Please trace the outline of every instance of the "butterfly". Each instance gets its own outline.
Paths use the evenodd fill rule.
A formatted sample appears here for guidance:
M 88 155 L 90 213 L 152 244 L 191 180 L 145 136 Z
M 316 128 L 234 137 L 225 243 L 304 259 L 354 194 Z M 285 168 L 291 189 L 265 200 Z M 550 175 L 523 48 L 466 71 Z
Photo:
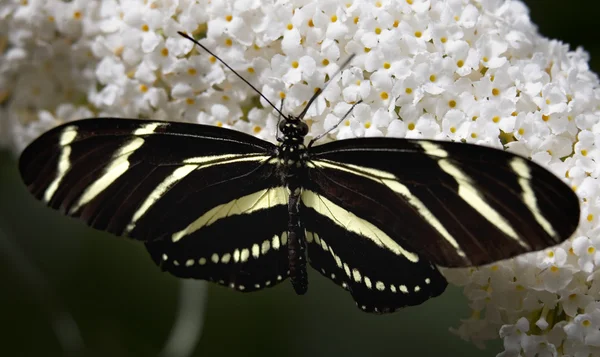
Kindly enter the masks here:
M 286 115 L 257 91 L 279 114 L 277 144 L 234 130 L 214 126 L 152 120 L 113 118 L 94 118 L 65 123 L 41 135 L 23 151 L 19 163 L 22 179 L 31 193 L 43 203 L 94 228 L 143 242 L 154 263 L 175 276 L 206 280 L 246 292 L 272 287 L 289 278 L 296 293 L 304 294 L 308 287 L 307 264 L 349 292 L 359 308 L 367 312 L 388 313 L 405 306 L 417 305 L 442 293 L 448 284 L 437 268 L 478 266 L 556 245 L 569 238 L 579 223 L 579 200 L 571 188 L 550 172 L 528 159 L 502 150 L 456 142 L 392 138 L 356 138 L 317 144 L 327 132 L 305 143 L 309 128 L 304 119 L 309 107 L 322 91 L 318 90 L 298 116 Z M 188 35 L 180 34 L 212 53 Z

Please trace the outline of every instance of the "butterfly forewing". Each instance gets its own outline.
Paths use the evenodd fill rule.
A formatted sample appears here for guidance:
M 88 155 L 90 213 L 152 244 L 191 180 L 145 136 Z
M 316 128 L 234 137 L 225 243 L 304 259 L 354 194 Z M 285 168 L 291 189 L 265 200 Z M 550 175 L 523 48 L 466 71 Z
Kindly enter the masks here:
M 309 181 L 313 190 L 329 200 L 336 201 L 342 209 L 353 213 L 379 229 L 400 246 L 416 252 L 437 265 L 448 267 L 460 267 L 481 265 L 557 244 L 569 238 L 575 229 L 579 219 L 578 199 L 572 190 L 555 176 L 531 161 L 500 150 L 460 143 L 374 138 L 343 140 L 315 147 L 309 163 Z
M 230 194 L 233 189 L 238 189 L 241 183 L 253 182 L 254 186 L 246 187 L 249 194 L 274 185 L 274 165 L 269 164 L 271 144 L 239 132 L 212 127 L 180 123 L 119 119 L 90 119 L 63 125 L 44 134 L 25 150 L 20 159 L 20 170 L 24 181 L 32 193 L 51 207 L 71 216 L 80 218 L 93 227 L 142 240 L 156 239 L 180 228 L 223 200 L 239 196 Z M 142 227 L 138 226 L 139 221 L 148 222 Z M 248 179 L 249 175 L 260 180 Z M 271 179 L 263 183 L 257 181 Z

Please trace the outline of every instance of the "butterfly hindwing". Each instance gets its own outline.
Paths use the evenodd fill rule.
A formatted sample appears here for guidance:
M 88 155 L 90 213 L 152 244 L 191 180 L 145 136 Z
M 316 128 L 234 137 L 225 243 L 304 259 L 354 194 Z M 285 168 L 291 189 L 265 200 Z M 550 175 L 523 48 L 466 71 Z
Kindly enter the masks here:
M 445 289 L 448 283 L 433 264 L 412 252 L 398 254 L 379 245 L 381 241 L 375 241 L 373 235 L 361 230 L 362 223 L 360 217 L 352 217 L 352 229 L 348 229 L 347 221 L 339 221 L 346 219 L 347 215 L 341 213 L 336 204 L 324 198 L 323 209 L 331 211 L 331 217 L 321 214 L 313 208 L 303 207 L 305 219 L 308 258 L 311 266 L 323 275 L 350 292 L 358 307 L 364 311 L 378 313 L 388 313 L 405 306 L 419 305 L 430 298 L 440 295 Z
M 217 220 L 213 223 L 175 241 L 169 239 L 147 242 L 146 246 L 156 264 L 166 271 L 178 277 L 208 280 L 242 291 L 247 292 L 273 286 L 286 279 L 289 274 L 287 247 L 287 205 L 279 205 L 245 214 L 231 215 L 224 219 Z M 282 195 L 286 193 L 282 190 L 275 190 Z
M 551 173 L 530 161 L 501 150 L 459 143 L 422 140 L 403 140 L 387 138 L 342 140 L 314 147 L 309 160 L 309 181 L 315 192 L 330 200 L 339 200 L 342 208 L 366 220 L 385 233 L 400 246 L 409 247 L 437 265 L 448 267 L 477 266 L 557 244 L 569 238 L 577 226 L 579 218 L 578 198 L 571 189 Z

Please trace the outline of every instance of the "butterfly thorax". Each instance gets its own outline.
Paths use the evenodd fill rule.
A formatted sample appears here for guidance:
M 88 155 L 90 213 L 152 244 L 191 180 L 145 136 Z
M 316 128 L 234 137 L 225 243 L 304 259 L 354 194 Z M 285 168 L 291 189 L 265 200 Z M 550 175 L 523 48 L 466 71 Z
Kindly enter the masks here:
M 288 117 L 280 123 L 279 128 L 281 134 L 280 143 L 277 154 L 278 158 L 278 169 L 282 183 L 289 189 L 290 196 L 288 206 L 289 217 L 288 226 L 288 246 L 289 274 L 293 287 L 298 294 L 303 294 L 307 291 L 308 281 L 306 269 L 306 245 L 304 233 L 300 219 L 300 200 L 302 189 L 302 183 L 304 176 L 306 166 L 307 152 L 304 143 L 304 138 L 308 132 L 308 127 L 305 123 L 298 119 L 293 117 Z

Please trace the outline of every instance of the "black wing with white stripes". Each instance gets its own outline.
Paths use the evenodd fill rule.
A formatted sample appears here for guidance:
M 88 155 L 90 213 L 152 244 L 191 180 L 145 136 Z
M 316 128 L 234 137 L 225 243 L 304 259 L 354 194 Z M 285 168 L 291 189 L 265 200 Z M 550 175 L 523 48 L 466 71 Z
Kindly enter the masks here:
M 434 266 L 455 267 L 478 266 L 555 245 L 569 238 L 576 228 L 579 220 L 579 202 L 574 192 L 557 177 L 533 162 L 504 151 L 461 143 L 383 138 L 342 140 L 314 147 L 310 153 L 307 183 L 302 195 L 303 214 L 308 240 L 308 254 L 311 264 L 315 269 L 350 291 L 359 306 L 366 311 L 387 312 L 408 305 L 416 305 L 443 292 L 446 282 Z
M 68 123 L 45 133 L 25 150 L 20 159 L 20 172 L 27 187 L 38 199 L 65 214 L 82 220 L 94 228 L 144 241 L 154 261 L 175 275 L 216 281 L 247 291 L 274 284 L 287 275 L 287 254 L 284 248 L 287 214 L 287 192 L 276 175 L 273 158 L 274 146 L 267 142 L 237 131 L 210 126 L 144 120 L 97 118 Z M 253 225 L 254 220 L 275 222 L 269 225 Z
M 309 164 L 309 186 L 302 200 L 314 201 L 312 191 L 331 201 L 334 206 L 348 211 L 372 224 L 401 246 L 408 247 L 438 265 L 446 267 L 478 266 L 555 245 L 569 238 L 577 227 L 579 220 L 579 200 L 571 188 L 554 175 L 534 162 L 508 152 L 491 148 L 452 142 L 383 138 L 341 140 L 312 148 Z M 326 205 L 318 213 L 325 214 L 333 208 Z

